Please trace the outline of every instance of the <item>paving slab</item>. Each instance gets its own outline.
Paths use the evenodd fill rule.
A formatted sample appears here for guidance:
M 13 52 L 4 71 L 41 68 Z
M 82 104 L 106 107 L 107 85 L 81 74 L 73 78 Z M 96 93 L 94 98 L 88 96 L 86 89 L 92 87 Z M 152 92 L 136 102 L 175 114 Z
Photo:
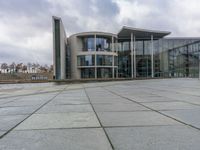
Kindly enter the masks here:
M 116 150 L 199 150 L 200 142 L 200 131 L 186 126 L 155 126 L 151 127 L 140 127 L 118 128 L 106 128 L 106 130 L 111 141 L 115 149 Z
M 130 150 L 134 149 L 145 150 L 164 150 L 168 149 L 172 150 L 183 149 L 199 149 L 200 145 L 199 137 L 200 127 L 200 105 L 200 82 L 196 79 L 173 79 L 155 80 L 150 80 L 125 81 L 115 82 L 109 82 L 78 84 L 55 85 L 51 83 L 33 84 L 0 85 L 0 136 L 23 120 L 28 116 L 19 114 L 29 114 L 36 109 L 45 104 L 40 110 L 33 114 L 14 129 L 0 139 L 0 149 L 10 150 L 35 149 L 43 150 L 47 149 L 88 150 L 108 150 L 112 149 L 106 136 L 98 121 L 90 103 L 91 102 L 102 124 L 106 129 L 107 134 L 111 140 L 115 150 Z M 158 112 L 152 111 L 144 107 L 126 99 L 129 98 L 153 109 L 170 116 L 166 117 Z M 169 117 L 171 117 L 186 123 L 184 124 Z M 196 128 L 186 125 L 185 124 L 189 124 L 195 126 Z M 5 96 L 10 98 L 4 99 Z M 52 100 L 46 104 L 48 100 Z M 89 87 L 84 89 L 82 87 Z M 188 103 L 194 103 L 195 105 Z
M 175 125 L 179 124 L 178 122 L 174 120 L 164 116 L 158 113 L 150 111 L 137 111 L 133 112 L 98 112 L 98 115 L 104 127 L 105 125 L 106 127 L 113 126 L 143 126 L 160 125 Z
M 93 104 L 95 111 L 100 112 L 109 112 L 124 111 L 126 112 L 131 111 L 137 111 L 146 110 L 150 110 L 138 104 L 134 103 L 127 104 L 125 103 L 112 103 L 110 104 Z
M 185 109 L 200 109 L 200 106 L 194 105 L 188 103 L 182 102 L 153 102 L 149 103 L 144 103 L 142 104 L 153 109 L 158 110 L 170 110 Z
M 24 115 L 33 113 L 38 107 L 36 106 L 28 106 L 24 107 L 0 107 L 0 116 L 3 115 Z
M 194 109 L 196 110 L 180 110 L 166 111 L 162 111 L 162 113 L 163 113 L 174 118 L 176 118 L 176 119 L 181 121 L 187 124 L 192 125 L 200 129 L 200 110 L 198 109 Z
M 61 94 L 55 97 L 49 104 L 54 105 L 60 105 L 75 104 L 89 104 L 89 101 L 87 97 L 86 96 L 82 96 L 77 93 L 77 96 L 75 93 L 74 96 L 70 94 L 70 96 L 65 94 Z
M 11 102 L 7 103 L 1 105 L 1 107 L 16 107 L 31 106 L 40 106 L 47 102 L 48 100 L 49 99 L 43 100 L 23 100 L 17 99 L 19 100 L 15 100 Z
M 18 131 L 14 131 L 6 136 L 2 139 L 0 141 L 0 149 L 5 150 L 112 150 L 112 149 L 105 135 L 105 134 L 101 128 L 95 129 L 97 128 L 94 128 L 90 129 L 74 129 L 68 130 L 70 129 L 49 130 L 36 130 Z
M 22 121 L 24 119 L 28 116 L 26 115 L 9 115 L 7 116 L 0 116 L 0 130 L 8 130 L 12 128 Z
M 15 130 L 40 129 L 45 129 L 62 128 L 72 128 L 91 127 L 99 127 L 100 125 L 94 113 L 88 112 L 86 113 L 57 113 L 39 114 L 34 114 L 15 128 Z
M 109 98 L 105 96 L 106 97 L 100 96 L 102 97 L 94 98 L 90 98 L 92 104 L 114 104 L 118 103 L 123 104 L 121 103 L 127 104 L 131 104 L 133 103 L 128 100 L 120 97 L 114 98 Z
M 93 110 L 90 104 L 76 105 L 49 105 L 47 104 L 38 111 L 35 113 L 59 113 L 74 112 L 93 112 Z
M 17 97 L 12 97 L 10 98 L 4 98 L 0 99 L 0 108 L 1 106 L 1 105 L 15 100 L 16 98 Z
M 76 100 L 72 99 L 68 99 L 64 98 L 66 99 L 62 98 L 64 99 L 55 99 L 48 103 L 48 105 L 78 105 L 85 104 L 89 104 L 91 103 L 87 100 L 80 100 L 82 99 Z
M 170 98 L 159 96 L 145 97 L 141 97 L 129 96 L 125 96 L 127 97 L 134 100 L 138 102 L 148 102 L 146 103 L 153 102 L 173 102 L 176 101 Z

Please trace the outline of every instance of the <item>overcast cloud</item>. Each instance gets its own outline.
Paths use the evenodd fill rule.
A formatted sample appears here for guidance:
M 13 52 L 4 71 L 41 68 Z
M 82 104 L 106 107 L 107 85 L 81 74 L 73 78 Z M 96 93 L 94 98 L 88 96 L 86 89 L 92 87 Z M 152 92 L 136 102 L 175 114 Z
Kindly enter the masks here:
M 121 27 L 125 25 L 140 28 L 154 29 L 170 31 L 172 32 L 171 36 L 177 36 L 200 37 L 200 4 L 199 0 L 0 0 L 0 7 L 0 63 L 5 62 L 10 63 L 14 61 L 18 63 L 21 62 L 27 63 L 28 62 L 33 62 L 43 64 L 52 64 L 52 20 L 51 16 L 57 16 L 62 18 L 67 35 L 68 36 L 74 33 L 94 30 L 97 31 L 104 31 L 117 33 Z

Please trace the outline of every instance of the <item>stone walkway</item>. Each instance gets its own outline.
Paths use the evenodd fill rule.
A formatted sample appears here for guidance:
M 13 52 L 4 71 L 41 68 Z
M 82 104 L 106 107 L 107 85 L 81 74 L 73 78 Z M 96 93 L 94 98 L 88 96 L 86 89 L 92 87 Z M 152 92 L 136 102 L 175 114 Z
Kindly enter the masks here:
M 196 79 L 165 79 L 161 80 L 144 80 L 94 83 L 59 85 L 51 83 L 35 84 L 20 84 L 0 85 L 0 150 L 114 150 L 199 150 L 200 144 L 200 81 Z

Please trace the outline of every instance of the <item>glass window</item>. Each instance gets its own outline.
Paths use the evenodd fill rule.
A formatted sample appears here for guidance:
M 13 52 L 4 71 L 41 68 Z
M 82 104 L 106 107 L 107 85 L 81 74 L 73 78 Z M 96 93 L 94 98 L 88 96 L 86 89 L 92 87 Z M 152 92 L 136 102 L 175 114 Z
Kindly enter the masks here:
M 118 57 L 116 56 L 114 56 L 114 66 L 118 66 Z
M 93 68 L 82 68 L 81 71 L 81 78 L 95 78 L 95 69 Z
M 101 55 L 97 55 L 97 65 L 100 66 L 112 66 L 112 56 Z
M 112 68 L 97 68 L 97 78 L 112 78 Z
M 111 51 L 111 39 L 103 37 L 97 37 L 96 40 L 96 51 Z
M 95 56 L 93 55 L 80 55 L 82 56 L 78 56 L 77 62 L 78 60 L 77 64 L 78 62 L 78 66 L 94 66 L 95 62 Z
M 123 42 L 123 51 L 125 51 L 130 50 L 130 42 Z
M 94 51 L 95 50 L 94 45 L 94 37 L 85 37 L 87 38 L 83 38 L 83 51 Z

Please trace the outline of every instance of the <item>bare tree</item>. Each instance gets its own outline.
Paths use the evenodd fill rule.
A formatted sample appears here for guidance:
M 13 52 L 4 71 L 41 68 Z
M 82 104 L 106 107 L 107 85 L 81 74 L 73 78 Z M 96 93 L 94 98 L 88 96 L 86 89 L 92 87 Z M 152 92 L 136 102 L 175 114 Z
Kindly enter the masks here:
M 50 67 L 49 72 L 53 72 L 53 65 L 50 65 Z
M 7 63 L 2 63 L 1 65 L 1 69 L 5 70 L 4 71 L 4 74 L 8 68 L 8 67 Z
M 49 69 L 44 66 L 40 66 L 40 68 L 39 68 L 42 73 L 44 73 L 48 71 L 48 70 Z
M 27 71 L 27 66 L 25 65 L 23 65 L 22 70 L 25 74 L 25 71 Z
M 16 65 L 14 61 L 11 65 L 10 63 L 9 69 L 10 67 L 10 72 L 13 72 L 14 74 L 15 70 Z
M 16 72 L 19 72 L 20 69 L 22 69 L 23 63 L 20 63 L 16 65 Z

